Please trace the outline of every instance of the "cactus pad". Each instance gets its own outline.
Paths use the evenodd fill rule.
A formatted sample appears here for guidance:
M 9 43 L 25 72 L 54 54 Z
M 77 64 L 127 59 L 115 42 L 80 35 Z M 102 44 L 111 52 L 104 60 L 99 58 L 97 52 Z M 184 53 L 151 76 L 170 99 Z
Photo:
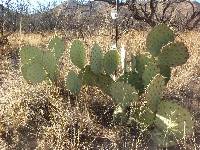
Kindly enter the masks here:
M 117 81 L 119 81 L 130 84 L 130 85 L 135 87 L 135 89 L 141 92 L 145 89 L 144 88 L 142 80 L 139 76 L 140 75 L 136 72 L 128 72 L 124 73 L 122 76 L 121 75 Z
M 48 47 L 50 51 L 51 49 L 51 53 L 52 51 L 53 53 L 56 58 L 56 60 L 60 60 L 59 59 L 62 55 L 64 51 L 64 41 L 60 38 L 57 36 L 55 36 L 55 37 L 51 39 L 51 42 L 50 40 Z
M 162 101 L 159 106 L 158 109 L 155 122 L 156 128 L 158 130 L 154 130 L 153 135 L 153 139 L 158 145 L 162 147 L 171 146 L 177 143 L 177 140 L 179 140 L 183 138 L 185 136 L 192 134 L 193 130 L 194 122 L 189 112 L 190 111 L 188 111 L 175 103 L 167 101 Z
M 20 51 L 20 56 L 22 64 L 26 64 L 32 61 L 33 60 L 41 61 L 43 56 L 43 51 L 36 47 L 30 46 L 24 46 Z
M 20 51 L 21 60 L 22 64 L 22 69 L 24 78 L 29 80 L 36 81 L 36 78 L 38 78 L 38 83 L 39 81 L 41 82 L 43 78 L 44 73 L 43 72 L 45 72 L 45 76 L 49 77 L 52 82 L 55 82 L 58 74 L 58 65 L 57 67 L 58 62 L 53 52 L 47 51 L 43 51 L 38 48 L 30 46 L 24 46 Z M 32 68 L 34 71 L 33 66 L 34 66 L 38 69 L 40 73 L 37 74 L 41 75 L 41 78 L 33 73 L 33 75 L 29 75 L 29 77 L 27 77 L 25 72 L 30 72 L 32 71 L 27 68 Z M 26 65 L 27 64 L 29 65 Z M 42 68 L 42 71 L 41 70 Z
M 84 69 L 80 71 L 79 76 L 81 78 L 84 85 L 87 85 L 99 87 L 102 91 L 109 95 L 110 95 L 110 87 L 113 82 L 112 78 L 109 76 L 105 76 L 107 75 L 101 74 L 97 75 L 92 72 L 91 69 L 90 65 L 89 65 L 84 68 Z
M 162 52 L 160 54 L 158 58 L 159 64 L 161 65 L 172 66 L 170 67 L 181 65 L 185 63 L 189 57 L 188 49 L 187 48 L 184 44 L 185 43 L 179 42 L 175 42 L 177 43 L 171 43 L 162 48 Z
M 135 71 L 136 65 L 136 59 L 134 55 L 132 55 L 131 58 L 131 67 L 132 71 Z
M 86 65 L 88 66 L 84 66 L 86 67 L 80 71 L 78 76 L 80 76 L 78 77 L 82 80 L 82 84 L 85 85 L 95 86 L 96 82 L 96 76 L 91 70 L 91 66 L 90 65 Z
M 117 68 L 120 61 L 120 57 L 118 52 L 115 50 L 111 50 L 107 52 L 104 57 L 104 66 L 105 72 L 109 75 L 111 75 Z
M 155 113 L 157 110 L 158 104 L 159 104 L 162 97 L 162 94 L 164 87 L 165 84 L 164 77 L 159 74 L 157 74 L 152 80 L 149 85 L 148 85 L 146 90 L 145 93 L 145 99 L 147 102 L 147 107 L 149 107 L 151 111 Z
M 153 77 L 157 75 L 159 72 L 160 74 L 160 69 L 158 67 L 156 63 L 152 63 L 150 64 L 145 66 L 145 69 L 142 75 L 142 78 L 144 86 L 145 87 L 149 84 Z
M 127 123 L 128 119 L 129 119 L 128 114 L 125 109 L 124 109 L 120 106 L 116 106 L 116 107 L 113 114 L 113 121 L 115 124 L 124 125 Z
M 146 40 L 146 44 L 147 50 L 149 50 L 150 53 L 154 56 L 158 56 L 162 47 L 170 42 L 173 42 L 175 38 L 173 31 L 166 25 L 165 24 L 161 24 L 156 26 L 149 32 L 149 33 Z
M 23 65 L 21 69 L 23 76 L 28 83 L 30 83 L 34 84 L 42 82 L 44 79 L 45 81 L 46 75 L 46 74 L 42 66 L 42 65 L 35 61 L 32 62 L 28 64 Z
M 43 57 L 43 64 L 44 68 L 46 71 L 48 75 L 48 76 L 53 83 L 56 79 L 58 74 L 58 69 L 56 57 L 49 51 L 45 51 Z
M 132 108 L 130 112 L 130 116 L 129 121 L 130 123 L 134 122 L 139 123 L 142 128 L 144 128 L 148 127 L 154 123 L 155 119 L 155 114 L 150 110 L 148 110 L 150 109 L 143 106 L 136 106 Z
M 150 108 L 147 108 L 143 110 L 144 111 L 140 113 L 138 121 L 141 125 L 141 126 L 145 128 L 151 126 L 155 121 L 155 113 L 154 113 L 150 110 L 148 109 Z
M 160 70 L 160 74 L 164 77 L 165 77 L 165 83 L 168 84 L 166 83 L 170 80 L 171 74 L 171 68 L 168 66 L 163 65 L 159 65 Z
M 128 106 L 129 106 L 132 101 L 137 101 L 138 99 L 138 94 L 134 87 L 133 87 L 129 84 L 121 82 L 116 82 L 111 85 L 111 95 L 116 103 L 117 104 L 121 106 L 123 108 L 127 107 Z
M 95 43 L 92 49 L 91 56 L 91 70 L 96 74 L 101 74 L 103 71 L 103 55 L 101 49 L 99 45 Z
M 73 41 L 73 42 L 70 49 L 70 57 L 73 64 L 79 68 L 82 69 L 84 68 L 86 59 L 86 54 L 83 43 L 81 41 L 77 40 Z
M 76 94 L 80 91 L 81 87 L 81 81 L 77 75 L 74 71 L 70 71 L 68 74 L 67 78 L 65 82 L 67 89 L 69 89 L 71 93 Z
M 101 90 L 102 88 L 102 91 L 109 95 L 110 95 L 110 87 L 113 82 L 114 82 L 112 78 L 110 76 L 102 75 L 102 74 L 98 76 L 96 80 L 96 86 L 100 88 Z
M 151 57 L 151 55 L 147 53 L 143 54 L 137 54 L 136 57 L 136 70 L 141 78 L 143 73 L 145 69 L 146 64 L 147 65 L 150 65 L 151 63 L 155 63 L 155 61 L 153 57 Z

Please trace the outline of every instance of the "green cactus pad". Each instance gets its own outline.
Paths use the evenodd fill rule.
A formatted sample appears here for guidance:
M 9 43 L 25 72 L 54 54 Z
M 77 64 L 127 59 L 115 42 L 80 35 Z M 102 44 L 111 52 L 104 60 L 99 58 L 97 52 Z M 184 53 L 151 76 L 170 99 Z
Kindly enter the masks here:
M 116 82 L 111 85 L 111 94 L 115 102 L 123 108 L 127 107 L 128 106 L 129 106 L 132 101 L 137 101 L 138 99 L 138 94 L 134 87 L 133 87 L 129 84 L 121 82 Z
M 79 76 L 82 79 L 83 85 L 87 85 L 99 87 L 102 91 L 109 95 L 110 95 L 110 87 L 113 82 L 113 79 L 109 76 L 102 74 L 97 75 L 92 72 L 91 69 L 90 65 L 89 65 L 84 68 L 84 69 L 80 71 Z
M 101 49 L 99 45 L 95 43 L 92 49 L 91 56 L 91 69 L 95 74 L 99 74 L 103 73 L 103 55 Z
M 145 87 L 149 84 L 153 77 L 157 75 L 159 72 L 160 74 L 160 70 L 156 63 L 152 63 L 150 64 L 145 66 L 145 69 L 142 75 L 142 78 L 144 86 Z
M 135 72 L 131 72 L 131 73 L 128 79 L 128 83 L 135 87 L 137 91 L 138 90 L 140 93 L 144 91 L 144 85 L 142 79 L 143 78 L 140 78 L 139 74 Z
M 129 77 L 131 73 L 130 72 L 126 72 L 116 80 L 118 81 L 116 82 L 122 82 L 131 84 L 128 82 Z
M 188 60 L 189 56 L 188 50 L 186 46 L 185 47 L 184 43 L 180 42 L 175 42 L 177 43 L 171 43 L 162 48 L 162 52 L 159 54 L 158 61 L 160 65 L 171 66 L 171 67 L 181 65 L 183 64 Z
M 133 54 L 131 57 L 131 69 L 134 73 L 136 66 L 136 58 Z
M 143 128 L 145 128 L 151 126 L 155 121 L 155 113 L 154 113 L 150 110 L 147 108 L 141 113 L 140 113 L 138 121 Z
M 57 61 L 58 59 L 59 61 L 59 59 L 62 55 L 64 51 L 64 41 L 60 38 L 57 36 L 54 37 L 54 39 L 53 37 L 49 43 L 48 47 L 55 56 Z
M 104 66 L 105 72 L 109 75 L 111 75 L 117 68 L 120 61 L 120 57 L 118 52 L 115 50 L 111 50 L 107 52 L 104 57 Z
M 165 85 L 164 77 L 159 74 L 157 74 L 152 80 L 149 85 L 148 85 L 144 95 L 145 99 L 147 102 L 147 104 L 146 104 L 150 109 L 151 111 L 155 113 L 162 97 L 162 93 L 164 89 Z
M 140 78 L 138 73 L 137 72 L 133 72 L 133 71 L 131 72 L 127 72 L 123 74 L 123 75 L 119 77 L 117 81 L 119 81 L 130 84 L 130 85 L 135 87 L 135 89 L 141 92 L 144 90 L 143 82 L 141 78 Z
M 156 127 L 152 135 L 153 140 L 160 146 L 163 147 L 173 146 L 173 145 L 177 144 L 177 140 L 183 139 L 185 135 L 185 137 L 192 134 L 193 132 L 194 122 L 192 119 L 191 115 L 188 110 L 182 107 L 175 103 L 167 101 L 162 101 L 159 106 L 158 109 L 155 122 Z
M 167 85 L 168 80 L 169 81 L 171 77 L 171 68 L 168 66 L 163 65 L 159 65 L 160 70 L 160 74 L 164 77 L 165 77 L 165 82 Z
M 150 65 L 151 63 L 155 63 L 155 61 L 153 57 L 151 57 L 151 55 L 147 53 L 143 54 L 137 54 L 136 57 L 136 70 L 141 78 L 143 73 L 145 69 L 146 64 L 147 65 Z
M 82 80 L 82 84 L 85 85 L 95 86 L 96 82 L 96 76 L 91 70 L 91 66 L 90 65 L 86 65 L 88 66 L 84 66 L 86 67 L 80 71 L 78 76 L 80 76 L 78 77 Z
M 65 82 L 67 89 L 70 90 L 71 93 L 76 94 L 80 92 L 81 86 L 81 84 L 82 86 L 81 81 L 77 75 L 74 71 L 70 71 L 68 74 L 68 75 Z
M 102 91 L 109 95 L 110 95 L 110 87 L 113 82 L 114 82 L 112 78 L 110 76 L 102 75 L 102 74 L 98 76 L 96 80 L 96 86 L 100 88 L 101 90 L 102 88 Z
M 127 122 L 129 118 L 128 115 L 127 111 L 120 106 L 116 106 L 116 107 L 113 114 L 113 122 L 118 125 L 126 125 Z
M 146 44 L 147 50 L 149 50 L 150 53 L 154 56 L 158 56 L 162 47 L 170 42 L 173 42 L 175 38 L 173 31 L 166 25 L 165 24 L 161 24 L 156 26 L 149 32 L 149 33 L 146 40 Z
M 45 81 L 46 75 L 46 74 L 43 67 L 42 66 L 42 65 L 35 61 L 32 62 L 28 64 L 23 65 L 21 69 L 24 79 L 29 83 L 34 84 L 42 82 L 44 79 Z
M 133 107 L 130 112 L 129 123 L 133 124 L 131 123 L 135 122 L 139 124 L 140 124 L 141 129 L 142 128 L 146 128 L 153 124 L 155 120 L 155 114 L 150 110 L 148 109 L 150 108 L 138 106 L 137 107 Z
M 128 123 L 131 124 L 133 124 L 135 122 L 139 123 L 139 117 L 141 113 L 141 111 L 140 106 L 137 105 L 135 106 L 136 103 L 132 103 L 131 105 L 135 105 L 130 107 L 131 108 L 130 111 L 130 115 Z
M 56 79 L 58 74 L 58 69 L 56 57 L 54 56 L 52 52 L 49 51 L 45 51 L 44 55 L 43 56 L 43 65 L 48 74 L 48 76 L 53 83 Z
M 30 46 L 25 46 L 21 48 L 20 52 L 20 56 L 22 64 L 26 64 L 32 61 L 33 60 L 41 61 L 43 56 L 43 51 L 36 47 Z
M 174 139 L 173 135 L 169 135 L 167 131 L 163 131 L 163 129 L 161 128 L 156 127 L 156 129 L 155 127 L 151 133 L 151 138 L 153 141 L 157 146 L 158 147 L 162 148 L 165 147 L 169 147 L 174 146 L 178 144 L 176 140 Z
M 33 66 L 34 66 L 40 70 L 40 72 L 42 67 L 43 71 L 42 72 L 45 72 L 45 76 L 49 77 L 52 82 L 54 82 L 56 79 L 58 74 L 58 68 L 56 58 L 52 52 L 48 51 L 43 51 L 38 48 L 30 46 L 26 46 L 22 48 L 20 52 L 21 60 L 23 65 L 22 68 L 26 68 L 25 70 L 23 69 L 24 72 L 26 70 L 28 73 L 29 71 L 27 68 L 27 66 L 32 67 L 33 70 Z M 40 81 L 41 81 L 40 77 L 39 77 L 33 73 L 35 76 L 33 80 L 36 80 L 37 77 L 39 82 Z M 25 74 L 23 73 L 24 78 L 27 78 Z M 37 65 L 35 64 L 39 64 L 40 66 L 40 67 Z M 29 64 L 28 65 L 24 66 L 25 64 Z M 33 78 L 33 76 L 30 77 Z M 42 74 L 44 73 L 40 73 Z
M 70 49 L 70 57 L 73 64 L 79 68 L 82 69 L 84 68 L 86 60 L 86 54 L 83 43 L 81 41 L 77 40 L 73 41 L 73 42 Z

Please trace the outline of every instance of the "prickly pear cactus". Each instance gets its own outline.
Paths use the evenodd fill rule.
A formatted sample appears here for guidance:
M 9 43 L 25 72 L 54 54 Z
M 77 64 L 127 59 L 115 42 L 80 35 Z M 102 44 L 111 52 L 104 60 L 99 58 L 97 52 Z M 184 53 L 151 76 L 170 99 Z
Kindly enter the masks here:
M 24 64 L 21 69 L 24 79 L 29 83 L 39 83 L 43 81 L 44 79 L 45 81 L 46 75 L 45 71 L 43 67 L 40 63 L 39 63 L 36 61 L 34 60 L 30 63 Z
M 130 84 L 131 86 L 135 87 L 136 90 L 139 91 L 140 95 L 144 89 L 144 87 L 142 79 L 137 72 L 133 71 L 135 72 L 127 72 L 125 73 L 121 76 L 119 78 L 117 81 L 118 81 Z
M 107 52 L 104 57 L 104 69 L 106 73 L 106 74 L 110 75 L 114 73 L 114 71 L 116 71 L 120 61 L 120 57 L 118 52 L 115 50 L 111 50 Z
M 167 147 L 171 146 L 176 145 L 178 140 L 185 138 L 187 135 L 191 135 L 193 131 L 194 122 L 190 114 L 187 110 L 173 102 L 166 101 L 162 101 L 159 106 L 158 109 L 156 116 L 155 125 L 156 126 L 152 134 L 152 137 L 155 143 L 156 142 L 159 146 L 163 147 Z
M 134 55 L 131 55 L 131 70 L 134 71 L 135 71 L 136 65 L 136 59 Z
M 171 74 L 171 68 L 169 66 L 163 65 L 159 65 L 160 73 L 165 79 L 165 83 L 168 84 L 166 83 L 170 80 Z
M 43 60 L 43 64 L 45 71 L 46 69 L 47 74 L 51 81 L 55 81 L 57 77 L 58 73 L 58 67 L 56 58 L 52 52 L 48 51 L 46 51 L 45 53 L 44 51 Z
M 162 98 L 162 94 L 165 87 L 165 84 L 164 77 L 159 74 L 157 74 L 152 80 L 149 85 L 148 85 L 144 95 L 146 102 L 147 100 L 146 106 L 154 113 L 156 113 L 157 109 L 158 106 Z
M 147 65 L 146 64 L 145 69 L 142 75 L 142 78 L 144 86 L 145 87 L 149 84 L 153 77 L 155 77 L 159 72 L 160 74 L 160 70 L 156 63 L 151 63 Z
M 58 75 L 58 65 L 59 61 L 58 61 L 62 54 L 64 50 L 64 44 L 60 38 L 56 37 L 50 41 L 49 48 L 51 48 L 50 50 L 46 51 L 44 51 L 38 48 L 30 46 L 24 46 L 20 51 L 20 55 L 22 66 L 21 68 L 23 77 L 28 81 L 28 82 L 33 84 L 42 82 L 44 80 L 49 78 L 51 81 L 55 83 L 57 79 Z M 58 46 L 57 44 L 63 44 Z
M 184 64 L 188 60 L 189 56 L 188 50 L 186 46 L 185 47 L 184 43 L 180 42 L 175 42 L 177 43 L 171 43 L 162 48 L 161 52 L 158 57 L 158 61 L 160 65 L 163 65 L 173 67 Z
M 171 68 L 169 67 L 173 67 L 184 64 L 187 60 L 189 58 L 189 54 L 186 46 L 181 42 L 175 42 L 175 35 L 171 29 L 166 25 L 165 24 L 162 24 L 155 26 L 149 33 L 146 40 L 146 45 L 147 49 L 156 60 L 157 63 L 160 70 L 160 73 L 165 77 L 165 81 L 166 85 L 167 83 L 170 79 L 171 75 Z M 143 70 L 144 66 L 143 68 L 140 70 Z
M 104 58 L 103 57 L 103 53 L 101 52 L 101 48 L 96 44 L 93 46 L 91 54 L 91 60 L 90 65 L 85 66 L 85 51 L 84 46 L 82 42 L 78 40 L 75 40 L 72 44 L 70 51 L 70 56 L 72 63 L 81 69 L 78 76 L 82 82 L 83 85 L 95 86 L 98 87 L 104 92 L 109 95 L 110 95 L 110 86 L 113 82 L 113 80 L 109 75 L 114 72 L 117 68 L 119 61 L 119 55 L 117 51 L 113 50 L 108 52 Z M 104 68 L 108 75 L 105 75 L 103 71 L 104 71 Z
M 73 63 L 81 69 L 78 76 L 75 81 L 80 80 L 83 85 L 87 85 L 99 87 L 105 93 L 112 97 L 116 107 L 113 114 L 113 121 L 118 124 L 125 125 L 130 123 L 139 124 L 141 129 L 151 129 L 153 139 L 159 146 L 166 146 L 173 145 L 175 141 L 173 137 L 175 134 L 177 139 L 180 139 L 183 133 L 181 128 L 183 120 L 186 120 L 186 130 L 185 134 L 190 134 L 190 126 L 193 126 L 193 123 L 188 123 L 189 112 L 177 105 L 172 104 L 168 102 L 163 102 L 162 98 L 162 94 L 166 84 L 169 80 L 171 76 L 171 67 L 181 65 L 186 62 L 189 56 L 186 46 L 180 42 L 174 42 L 175 36 L 172 30 L 168 26 L 161 24 L 152 29 L 152 31 L 148 34 L 146 44 L 147 50 L 151 53 L 137 53 L 136 56 L 132 57 L 130 61 L 125 61 L 125 65 L 129 65 L 131 61 L 131 70 L 125 70 L 121 76 L 115 81 L 110 77 L 117 69 L 119 62 L 119 53 L 115 50 L 111 50 L 105 54 L 104 59 L 100 47 L 96 44 L 93 46 L 91 54 L 91 64 L 85 67 L 85 51 L 83 45 L 80 41 L 74 41 L 72 45 L 70 55 Z M 167 131 L 167 138 L 164 144 L 161 140 L 165 138 L 164 131 Z M 172 114 L 172 122 L 170 122 L 169 115 Z M 81 88 L 73 88 L 79 90 L 73 90 L 77 93 Z M 77 83 L 73 81 L 71 86 L 75 84 L 77 87 Z M 179 115 L 182 110 L 184 116 Z M 181 126 L 177 125 L 181 123 Z M 174 120 L 175 126 L 173 123 Z
M 59 60 L 62 55 L 64 51 L 64 41 L 60 38 L 58 36 L 54 36 L 56 37 L 53 37 L 49 43 L 48 47 L 49 49 L 54 55 L 57 61 Z
M 162 47 L 170 42 L 173 42 L 175 38 L 173 31 L 166 25 L 165 24 L 161 24 L 156 26 L 149 32 L 149 33 L 146 40 L 146 46 L 148 51 L 149 49 L 149 51 L 154 57 L 159 55 L 160 53 L 160 51 Z
M 122 108 L 119 104 L 117 107 L 116 105 L 113 115 L 113 123 L 119 125 L 123 125 L 121 126 L 126 125 L 127 122 L 129 118 L 128 115 L 128 111 L 127 113 L 126 109 Z
M 116 82 L 111 85 L 111 94 L 115 102 L 123 108 L 125 108 L 130 105 L 131 102 L 133 101 L 137 101 L 138 99 L 138 94 L 134 87 L 133 87 L 130 85 L 126 83 L 120 82 Z
M 82 81 L 83 85 L 87 85 L 99 87 L 102 91 L 109 95 L 110 95 L 110 87 L 113 82 L 114 82 L 112 78 L 109 76 L 102 74 L 97 75 L 92 71 L 91 70 L 91 66 L 89 65 L 87 65 L 84 69 L 79 72 L 79 77 Z
M 93 74 L 95 73 L 91 71 L 91 66 L 90 65 L 86 65 L 88 66 L 84 66 L 86 67 L 79 72 L 79 77 L 82 81 L 83 86 L 84 85 L 95 86 L 96 82 L 96 74 Z
M 81 41 L 77 40 L 73 41 L 73 42 L 70 49 L 70 57 L 73 64 L 79 68 L 82 69 L 84 68 L 86 60 L 86 54 L 83 43 Z
M 126 83 L 128 83 L 135 87 L 139 92 L 140 94 L 144 92 L 144 88 L 150 81 L 152 77 L 158 73 L 159 73 L 159 69 L 155 63 L 156 63 L 155 59 L 149 54 L 147 53 L 143 53 L 145 54 L 137 54 L 136 56 L 132 57 L 131 61 L 132 65 L 132 71 L 128 72 L 126 72 L 121 76 L 119 77 L 118 81 L 122 81 Z
M 144 129 L 149 127 L 153 125 L 155 121 L 155 113 L 154 113 L 148 108 L 142 108 L 139 110 L 136 109 L 135 112 L 133 111 L 135 114 L 131 113 L 131 116 L 136 119 L 135 120 L 139 125 L 140 123 L 141 128 L 142 128 Z
M 30 63 L 31 61 L 36 60 L 40 62 L 42 61 L 43 55 L 43 51 L 40 49 L 36 47 L 30 46 L 25 46 L 23 47 L 22 47 L 20 51 L 19 50 L 21 61 L 21 63 L 24 64 Z
M 142 106 L 138 109 L 139 108 L 135 107 L 131 110 L 131 116 L 130 120 L 134 120 L 138 123 L 144 128 L 151 126 L 155 121 L 156 114 L 158 106 L 162 98 L 162 94 L 164 87 L 165 81 L 164 83 L 164 78 L 159 74 L 157 74 L 151 81 L 147 87 L 144 94 L 143 99 L 144 100 L 146 104 Z
M 82 83 L 81 82 L 81 81 L 78 76 L 74 71 L 70 71 L 68 74 L 67 79 L 66 78 L 65 82 L 67 89 L 69 89 L 71 93 L 76 94 L 80 91 Z
M 193 125 L 194 124 L 188 111 L 175 103 L 164 101 L 162 99 L 162 94 L 166 84 L 169 80 L 171 76 L 171 67 L 181 65 L 185 63 L 189 57 L 189 54 L 186 46 L 181 42 L 174 42 L 175 36 L 172 30 L 168 26 L 161 24 L 152 29 L 152 30 L 147 37 L 146 44 L 147 50 L 151 53 L 137 53 L 137 55 L 132 57 L 131 60 L 125 61 L 125 66 L 131 65 L 131 70 L 127 70 L 126 68 L 121 76 L 115 76 L 118 78 L 115 82 L 110 76 L 116 71 L 121 58 L 116 50 L 110 50 L 104 56 L 99 45 L 95 44 L 94 45 L 91 50 L 91 55 L 90 64 L 86 66 L 86 52 L 83 43 L 78 40 L 73 41 L 70 50 L 70 56 L 72 63 L 80 69 L 78 75 L 74 71 L 70 71 L 65 81 L 66 88 L 70 90 L 74 94 L 78 94 L 84 85 L 97 87 L 102 90 L 105 94 L 111 96 L 116 106 L 113 115 L 113 122 L 122 125 L 126 125 L 130 123 L 139 124 L 141 129 L 150 130 L 152 133 L 152 138 L 160 147 L 167 147 L 176 144 L 176 140 L 183 138 L 187 135 L 191 134 Z M 55 82 L 59 74 L 58 64 L 61 56 L 64 50 L 64 43 L 60 38 L 54 37 L 50 42 L 48 47 L 50 51 L 43 51 L 38 48 L 27 46 L 22 48 L 20 52 L 22 66 L 21 70 L 24 77 L 29 83 L 39 83 L 48 78 L 52 81 Z
M 110 95 L 110 88 L 113 82 L 114 82 L 112 78 L 110 76 L 104 75 L 99 75 L 96 80 L 96 86 L 98 87 L 107 94 Z
M 144 72 L 146 64 L 147 65 L 151 65 L 151 63 L 155 63 L 155 61 L 153 57 L 147 53 L 143 53 L 145 54 L 137 54 L 136 57 L 136 70 L 141 78 Z
M 91 58 L 91 62 L 90 60 L 91 64 L 91 69 L 95 74 L 99 74 L 103 73 L 103 54 L 99 45 L 95 43 L 93 47 L 92 46 Z

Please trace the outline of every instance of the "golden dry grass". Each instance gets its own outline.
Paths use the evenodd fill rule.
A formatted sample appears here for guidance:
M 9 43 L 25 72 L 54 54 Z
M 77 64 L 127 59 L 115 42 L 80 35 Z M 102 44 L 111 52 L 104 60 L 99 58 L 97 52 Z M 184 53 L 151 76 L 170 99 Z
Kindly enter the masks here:
M 144 136 L 137 141 L 133 141 L 124 131 L 130 129 L 119 127 L 108 127 L 104 126 L 95 119 L 95 115 L 91 115 L 89 108 L 91 104 L 97 102 L 103 105 L 108 105 L 112 103 L 111 99 L 95 88 L 83 88 L 75 104 L 76 108 L 70 105 L 69 101 L 75 99 L 67 93 L 63 93 L 68 96 L 63 97 L 59 95 L 58 89 L 49 85 L 44 82 L 35 86 L 27 84 L 22 76 L 19 68 L 15 69 L 12 59 L 7 55 L 0 55 L 0 88 L 0 133 L 4 140 L 0 140 L 0 149 L 18 149 L 22 148 L 29 149 L 76 149 L 85 149 L 95 147 L 98 143 L 99 149 L 107 147 L 107 149 L 117 149 L 120 144 L 127 144 L 127 149 L 149 149 L 148 144 Z M 179 35 L 177 39 L 185 42 L 189 49 L 190 57 L 186 64 L 180 67 L 174 68 L 172 77 L 165 92 L 165 96 L 174 100 L 190 109 L 196 119 L 196 123 L 194 136 L 189 139 L 187 145 L 183 145 L 188 149 L 200 149 L 200 107 L 199 109 L 200 96 L 200 33 L 196 32 L 186 32 Z M 4 54 L 10 53 L 10 51 L 14 51 L 22 45 L 28 44 L 45 48 L 49 40 L 55 33 L 31 34 L 24 34 L 14 33 L 9 39 L 10 45 L 2 49 Z M 126 49 L 129 54 L 144 50 L 145 38 L 148 32 L 140 31 L 131 31 L 127 34 L 123 35 L 119 42 L 119 45 L 124 44 Z M 62 80 L 71 68 L 76 69 L 69 60 L 69 48 L 73 37 L 65 33 L 56 33 L 65 39 L 66 49 L 60 63 L 61 73 Z M 100 44 L 104 51 L 107 51 L 110 46 L 111 40 L 111 36 L 100 35 L 98 36 L 89 37 L 84 40 L 87 51 L 88 61 L 91 46 L 95 41 Z M 48 109 L 44 108 L 45 105 Z

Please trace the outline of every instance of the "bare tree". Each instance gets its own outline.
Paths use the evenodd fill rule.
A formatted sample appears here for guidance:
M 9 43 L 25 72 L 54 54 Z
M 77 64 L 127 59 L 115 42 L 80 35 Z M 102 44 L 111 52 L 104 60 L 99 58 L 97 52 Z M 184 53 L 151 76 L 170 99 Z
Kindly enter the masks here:
M 8 39 L 7 38 L 10 34 L 10 33 L 5 35 L 5 31 L 4 33 L 6 26 L 6 18 L 9 13 L 9 8 L 5 9 L 5 8 L 1 3 L 0 6 L 0 35 L 1 33 L 0 40 L 0 46 L 3 46 L 8 43 Z M 9 0 L 4 3 L 7 5 L 10 3 L 10 0 Z
M 106 28 L 110 32 L 114 32 L 110 30 L 114 27 L 113 22 L 110 16 L 110 6 L 115 8 L 116 2 L 115 0 L 93 0 L 97 2 L 75 1 L 73 1 L 72 4 L 64 3 L 61 6 L 57 7 L 55 1 L 48 5 L 37 4 L 41 7 L 34 10 L 34 14 L 30 12 L 29 3 L 25 0 L 2 0 L 5 5 L 0 5 L 0 31 L 1 35 L 4 35 L 4 30 L 9 31 L 18 31 L 20 22 L 21 22 L 22 31 L 29 32 L 40 31 L 38 32 L 49 31 L 53 31 L 54 29 L 67 31 L 79 37 L 83 37 L 96 34 L 98 30 L 102 28 Z M 122 31 L 127 31 L 131 28 L 137 28 L 135 27 L 143 28 L 147 25 L 152 27 L 160 23 L 165 23 L 180 30 L 186 29 L 191 30 L 200 25 L 200 4 L 199 6 L 188 0 L 126 0 L 117 1 L 119 8 L 119 17 L 117 20 L 120 35 Z M 105 8 L 106 12 L 101 10 Z M 112 35 L 109 32 L 108 35 Z
M 200 22 L 200 5 L 199 7 L 195 7 L 194 3 L 189 0 L 134 0 L 120 1 L 118 0 L 118 3 L 119 7 L 127 7 L 131 12 L 131 16 L 129 17 L 133 18 L 138 21 L 145 22 L 150 26 L 152 27 L 159 23 L 165 23 L 175 27 L 179 29 L 186 29 L 191 30 L 198 26 Z M 114 0 L 93 0 L 96 1 L 101 1 L 109 3 L 111 5 L 116 5 L 116 1 Z M 187 10 L 186 14 L 182 13 L 185 11 L 184 5 L 189 7 Z M 185 14 L 182 17 L 181 14 Z M 182 9 L 182 12 L 179 11 Z

